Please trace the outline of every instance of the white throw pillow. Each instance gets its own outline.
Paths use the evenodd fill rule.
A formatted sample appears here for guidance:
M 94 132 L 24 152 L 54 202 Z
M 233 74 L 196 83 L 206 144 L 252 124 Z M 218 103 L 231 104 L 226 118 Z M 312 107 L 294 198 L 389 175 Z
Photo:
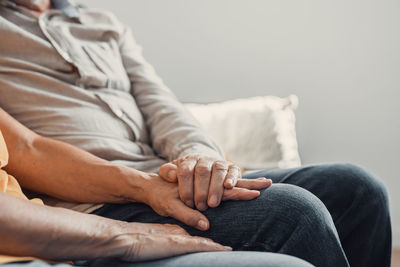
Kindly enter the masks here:
M 282 98 L 273 96 L 263 96 L 241 99 L 236 99 L 218 103 L 204 104 L 184 104 L 189 110 L 211 136 L 222 148 L 230 159 L 244 169 L 283 168 L 287 168 L 301 166 L 296 136 L 294 111 L 298 104 L 298 98 L 294 94 L 286 98 Z

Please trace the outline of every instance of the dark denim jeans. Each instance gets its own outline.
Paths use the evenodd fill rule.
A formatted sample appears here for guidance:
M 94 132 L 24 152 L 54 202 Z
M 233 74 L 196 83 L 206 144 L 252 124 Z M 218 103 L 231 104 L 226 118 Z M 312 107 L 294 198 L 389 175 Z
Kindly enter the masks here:
M 270 177 L 274 183 L 271 187 L 263 190 L 259 198 L 249 201 L 226 201 L 216 208 L 210 208 L 204 212 L 211 222 L 210 230 L 204 232 L 188 227 L 173 219 L 160 216 L 147 206 L 139 203 L 123 204 L 108 204 L 93 213 L 118 220 L 154 223 L 173 223 L 181 225 L 191 234 L 208 237 L 220 243 L 231 246 L 237 251 L 258 251 L 279 253 L 298 257 L 318 267 L 339 267 L 343 266 L 362 267 L 381 267 L 390 266 L 391 254 L 391 226 L 387 192 L 382 183 L 370 174 L 358 167 L 348 164 L 325 164 L 291 169 L 275 169 L 244 175 L 245 178 Z
M 391 254 L 391 227 L 387 193 L 382 183 L 361 168 L 348 164 L 328 164 L 281 170 L 283 169 L 270 170 L 244 175 L 245 178 L 269 177 L 275 182 L 271 187 L 262 191 L 259 198 L 249 201 L 226 201 L 216 208 L 206 210 L 204 214 L 209 218 L 211 225 L 209 231 L 203 232 L 188 227 L 173 219 L 160 216 L 147 206 L 139 203 L 121 204 L 108 204 L 93 213 L 98 215 L 125 221 L 155 223 L 172 223 L 182 225 L 190 234 L 208 237 L 216 241 L 233 247 L 236 252 L 197 253 L 144 263 L 124 263 L 114 259 L 100 259 L 89 263 L 93 266 L 229 266 L 310 266 L 304 260 L 318 267 L 342 266 L 363 267 L 383 267 L 390 266 Z M 250 251 L 260 251 L 264 253 L 248 252 Z

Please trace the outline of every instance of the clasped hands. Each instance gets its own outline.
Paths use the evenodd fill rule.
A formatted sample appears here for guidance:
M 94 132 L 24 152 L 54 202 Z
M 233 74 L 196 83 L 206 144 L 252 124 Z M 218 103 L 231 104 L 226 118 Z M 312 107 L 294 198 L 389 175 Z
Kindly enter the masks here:
M 147 203 L 159 214 L 163 216 L 170 216 L 188 225 L 204 231 L 208 229 L 210 224 L 208 220 L 200 211 L 205 211 L 208 207 L 215 208 L 224 200 L 252 200 L 260 195 L 259 190 L 269 187 L 273 182 L 269 179 L 264 178 L 250 179 L 241 179 L 241 169 L 236 165 L 227 161 L 200 155 L 190 155 L 162 165 L 159 170 L 159 175 L 150 175 L 150 179 L 152 180 L 153 188 L 151 196 Z

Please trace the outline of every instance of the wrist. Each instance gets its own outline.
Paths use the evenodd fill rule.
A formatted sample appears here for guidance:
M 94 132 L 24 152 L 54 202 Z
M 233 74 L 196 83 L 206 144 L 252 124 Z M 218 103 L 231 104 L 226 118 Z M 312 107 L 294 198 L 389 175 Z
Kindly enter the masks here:
M 127 222 L 108 219 L 105 219 L 105 222 L 102 227 L 104 231 L 102 235 L 100 240 L 104 240 L 99 244 L 105 244 L 98 251 L 95 256 L 95 258 L 107 257 L 111 257 L 122 258 L 127 252 L 130 248 L 132 243 L 126 230 L 128 224 Z
M 105 257 L 122 257 L 130 247 L 125 238 L 123 238 L 125 225 L 129 223 L 101 217 L 96 215 L 86 214 L 81 214 L 68 210 L 58 208 L 46 207 L 50 212 L 50 226 L 45 230 L 49 233 L 44 237 L 42 234 L 39 239 L 41 245 L 32 247 L 32 255 L 37 257 L 55 260 L 93 259 Z M 65 218 L 67 218 L 71 221 L 65 224 Z
M 124 182 L 120 184 L 120 198 L 125 202 L 138 202 L 147 204 L 148 200 L 149 191 L 150 187 L 149 182 L 151 174 L 140 171 L 123 166 L 121 166 L 121 177 L 123 177 Z
M 98 258 L 109 257 L 122 258 L 129 250 L 132 244 L 132 241 L 126 230 L 128 223 L 126 222 L 103 218 L 96 216 L 98 221 L 95 227 L 97 230 L 93 232 L 93 235 L 85 246 L 88 249 L 87 258 L 92 258 L 94 259 Z

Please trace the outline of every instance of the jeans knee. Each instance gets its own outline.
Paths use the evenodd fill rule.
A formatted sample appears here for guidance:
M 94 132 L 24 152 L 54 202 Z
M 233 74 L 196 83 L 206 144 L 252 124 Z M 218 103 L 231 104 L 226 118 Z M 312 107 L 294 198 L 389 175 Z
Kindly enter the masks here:
M 261 211 L 264 215 L 263 221 L 271 221 L 266 225 L 269 231 L 263 234 L 268 237 L 268 245 L 273 249 L 270 251 L 282 251 L 282 253 L 292 246 L 303 246 L 306 250 L 316 240 L 338 240 L 338 235 L 332 218 L 329 212 L 323 203 L 315 195 L 308 191 L 297 186 L 286 184 L 273 184 L 271 187 L 263 191 L 257 201 L 263 204 L 263 208 Z
M 383 183 L 379 179 L 375 177 L 370 173 L 358 166 L 351 164 L 332 164 L 328 167 L 334 172 L 333 179 L 334 185 L 339 193 L 340 194 L 345 194 L 350 195 L 354 198 L 358 199 L 362 203 L 369 203 L 369 208 L 371 205 L 375 206 L 381 210 L 388 210 L 388 194 L 386 189 Z
M 269 208 L 265 211 L 269 214 L 280 213 L 276 216 L 281 217 L 288 217 L 288 220 L 295 224 L 296 228 L 300 224 L 304 227 L 308 227 L 313 228 L 322 226 L 323 227 L 335 227 L 329 212 L 323 203 L 314 195 L 308 191 L 297 186 L 286 184 L 274 184 L 261 195 L 261 202 L 263 198 L 270 204 L 274 205 L 276 208 L 273 209 Z

